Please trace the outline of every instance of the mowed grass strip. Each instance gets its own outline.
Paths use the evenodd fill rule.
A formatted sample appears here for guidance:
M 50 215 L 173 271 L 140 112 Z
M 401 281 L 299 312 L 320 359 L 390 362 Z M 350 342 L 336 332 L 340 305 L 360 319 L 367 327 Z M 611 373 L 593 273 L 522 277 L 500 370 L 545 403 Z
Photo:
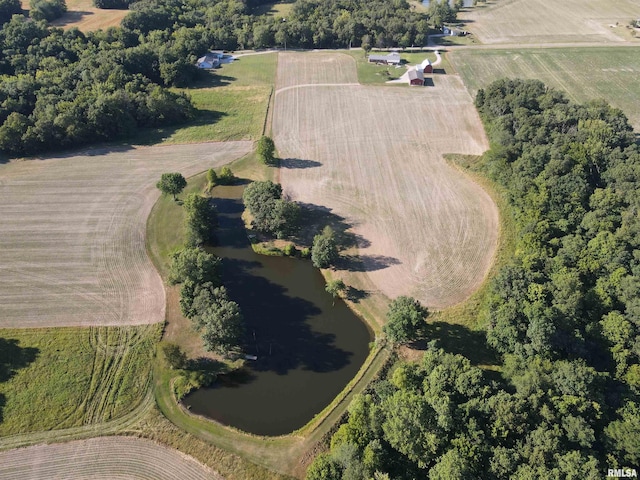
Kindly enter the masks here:
M 0 477 L 6 480 L 21 480 L 27 478 L 34 480 L 45 480 L 53 478 L 134 478 L 138 480 L 175 480 L 180 478 L 194 480 L 222 480 L 222 477 L 192 458 L 148 440 L 130 437 L 114 436 L 49 445 L 39 445 L 0 453 Z
M 256 140 L 261 137 L 275 78 L 276 61 L 277 57 L 275 53 L 240 56 L 232 62 L 210 72 L 201 72 L 202 78 L 199 82 L 188 88 L 175 90 L 189 95 L 197 111 L 196 118 L 183 126 L 149 130 L 141 134 L 136 140 L 145 143 L 190 143 L 216 141 L 249 140 Z
M 467 23 L 466 28 L 474 33 L 482 43 L 488 44 L 509 43 L 548 43 L 567 42 L 571 43 L 592 42 L 621 42 L 629 39 L 617 35 L 613 27 L 617 23 L 627 24 L 638 17 L 638 3 L 634 0 L 619 0 L 613 1 L 591 0 L 495 0 L 484 5 L 480 4 L 472 9 L 464 10 L 459 16 L 460 21 Z
M 0 329 L 0 340 L 6 347 L 0 353 L 7 374 L 0 380 L 0 393 L 4 403 L 0 408 L 0 436 L 4 436 L 87 425 L 96 425 L 120 417 L 135 408 L 147 394 L 151 379 L 151 370 L 155 347 L 161 333 L 161 325 L 153 326 L 85 328 L 29 329 Z
M 630 120 L 636 131 L 640 131 L 640 48 L 614 47 L 595 47 L 577 48 L 466 50 L 459 50 L 450 52 L 450 59 L 472 95 L 479 89 L 500 78 L 516 78 L 539 79 L 547 85 L 564 91 L 572 101 L 579 102 L 602 98 L 612 105 L 623 110 Z

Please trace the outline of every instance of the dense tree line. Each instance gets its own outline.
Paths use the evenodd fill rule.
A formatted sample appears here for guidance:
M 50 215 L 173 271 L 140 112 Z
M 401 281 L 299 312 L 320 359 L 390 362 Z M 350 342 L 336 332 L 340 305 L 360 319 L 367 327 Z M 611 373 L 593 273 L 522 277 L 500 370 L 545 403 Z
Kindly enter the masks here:
M 489 345 L 503 356 L 501 375 L 490 377 L 463 357 L 430 347 L 420 364 L 399 363 L 387 377 L 353 402 L 347 422 L 333 436 L 330 452 L 320 456 L 309 469 L 307 479 L 547 479 L 602 478 L 608 468 L 637 467 L 640 462 L 640 378 L 640 215 L 640 150 L 623 112 L 598 101 L 580 105 L 570 103 L 562 94 L 537 81 L 501 80 L 478 92 L 476 103 L 491 139 L 491 149 L 483 160 L 484 172 L 504 188 L 516 220 L 517 241 L 514 259 L 494 277 L 480 313 Z
M 187 96 L 171 93 L 164 86 L 177 84 L 195 66 L 175 67 L 173 58 L 148 45 L 138 45 L 137 39 L 130 42 L 133 46 L 127 48 L 127 38 L 120 29 L 84 34 L 76 29 L 67 30 L 47 28 L 44 22 L 32 21 L 20 16 L 14 16 L 0 31 L 0 150 L 13 155 L 21 155 L 103 141 L 129 137 L 139 129 L 181 122 L 193 117 L 194 111 Z

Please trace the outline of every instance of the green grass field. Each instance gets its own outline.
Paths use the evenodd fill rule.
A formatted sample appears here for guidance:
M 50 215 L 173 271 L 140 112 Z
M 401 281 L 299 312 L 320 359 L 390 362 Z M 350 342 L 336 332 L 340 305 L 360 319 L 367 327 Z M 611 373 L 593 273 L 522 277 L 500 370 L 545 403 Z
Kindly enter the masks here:
M 153 144 L 158 143 L 191 143 L 215 141 L 256 140 L 261 136 L 275 79 L 277 53 L 244 56 L 211 72 L 202 72 L 203 78 L 189 88 L 173 90 L 188 94 L 198 112 L 195 119 L 184 126 L 145 130 L 133 143 Z
M 65 428 L 103 423 L 121 416 L 134 409 L 148 393 L 151 379 L 152 360 L 161 329 L 160 325 L 135 327 L 55 328 L 45 329 L 0 329 L 0 364 L 2 371 L 0 375 L 0 436 Z
M 581 102 L 593 99 L 602 98 L 614 106 L 622 109 L 629 118 L 636 131 L 640 131 L 640 48 L 614 47 L 583 48 L 570 48 L 529 49 L 461 50 L 450 53 L 450 60 L 472 95 L 480 88 L 499 78 L 522 78 L 539 79 L 549 86 L 563 90 L 572 101 Z

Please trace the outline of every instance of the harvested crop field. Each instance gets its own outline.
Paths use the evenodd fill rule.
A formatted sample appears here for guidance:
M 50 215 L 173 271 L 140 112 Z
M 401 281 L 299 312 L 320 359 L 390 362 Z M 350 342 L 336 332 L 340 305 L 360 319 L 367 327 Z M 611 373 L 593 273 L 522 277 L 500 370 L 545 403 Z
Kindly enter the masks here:
M 60 444 L 42 445 L 0 452 L 0 477 L 6 480 L 82 479 L 169 480 L 189 479 L 196 480 L 222 480 L 219 475 L 189 456 L 147 440 L 130 437 L 103 437 Z
M 330 84 L 358 84 L 358 80 L 355 60 L 348 55 L 332 53 L 314 53 L 312 57 L 301 55 L 285 53 L 279 55 L 277 74 L 277 88 L 280 90 L 290 87 L 308 86 Z
M 627 25 L 630 20 L 638 18 L 638 4 L 636 0 L 620 0 L 612 1 L 590 0 L 492 0 L 485 6 L 477 6 L 462 13 L 459 18 L 467 24 L 466 28 L 476 35 L 481 42 L 487 44 L 512 43 L 530 44 L 566 42 L 621 42 L 625 39 L 613 32 L 616 22 Z
M 451 51 L 448 58 L 464 80 L 472 95 L 479 89 L 500 78 L 518 78 L 539 79 L 547 85 L 564 91 L 571 100 L 579 102 L 602 98 L 612 105 L 623 110 L 630 120 L 636 131 L 640 131 L 640 49 L 621 47 L 587 48 L 550 48 L 474 50 L 470 49 Z
M 275 141 L 283 161 L 280 175 L 285 191 L 295 200 L 328 209 L 351 225 L 359 241 L 360 260 L 347 261 L 341 268 L 368 275 L 378 289 L 388 296 L 412 295 L 431 307 L 445 307 L 462 301 L 481 283 L 490 266 L 497 240 L 498 216 L 496 207 L 484 190 L 446 162 L 442 155 L 446 153 L 480 154 L 488 148 L 482 126 L 470 98 L 459 78 L 454 76 L 436 76 L 433 87 L 418 88 L 354 86 L 330 86 L 277 89 L 273 122 Z M 280 56 L 278 67 L 278 82 L 291 88 L 300 72 L 300 82 L 309 83 L 308 66 L 315 63 L 315 55 L 286 53 Z M 354 64 L 344 61 L 344 68 L 355 68 Z M 335 77 L 334 83 L 342 83 L 342 77 Z
M 88 151 L 83 154 L 13 162 L 0 166 L 0 189 L 2 198 L 0 242 L 0 327 L 96 326 L 148 324 L 164 321 L 165 297 L 162 282 L 146 253 L 145 242 L 147 217 L 159 194 L 155 184 L 163 172 L 179 171 L 186 177 L 229 162 L 249 152 L 252 147 L 250 142 L 204 144 Z

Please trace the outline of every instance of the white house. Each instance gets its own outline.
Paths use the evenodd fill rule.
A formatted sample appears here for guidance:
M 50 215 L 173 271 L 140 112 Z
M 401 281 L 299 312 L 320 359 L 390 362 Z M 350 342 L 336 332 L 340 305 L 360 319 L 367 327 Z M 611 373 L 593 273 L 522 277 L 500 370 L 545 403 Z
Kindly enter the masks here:
M 223 51 L 211 51 L 201 57 L 197 60 L 197 67 L 203 69 L 210 69 L 217 68 L 221 63 L 223 56 L 224 56 Z

